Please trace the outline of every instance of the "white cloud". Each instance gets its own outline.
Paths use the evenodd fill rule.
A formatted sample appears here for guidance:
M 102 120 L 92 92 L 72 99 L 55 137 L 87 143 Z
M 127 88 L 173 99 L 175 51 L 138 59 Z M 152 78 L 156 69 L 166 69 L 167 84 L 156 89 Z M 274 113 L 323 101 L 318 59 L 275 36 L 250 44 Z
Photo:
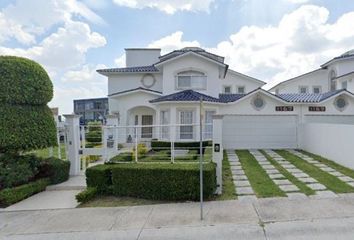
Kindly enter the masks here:
M 300 4 L 309 2 L 311 0 L 284 0 L 284 1 L 296 4 Z
M 71 70 L 66 72 L 62 78 L 62 82 L 78 83 L 82 82 L 86 84 L 92 84 L 101 85 L 106 83 L 106 78 L 95 71 L 98 69 L 102 69 L 107 68 L 106 66 L 102 64 L 94 65 L 94 66 L 86 64 L 87 65 L 83 65 L 81 69 Z
M 125 6 L 125 7 L 141 9 L 146 8 L 155 8 L 168 14 L 173 14 L 177 11 L 203 11 L 208 12 L 211 4 L 215 0 L 113 0 L 113 2 L 120 6 Z

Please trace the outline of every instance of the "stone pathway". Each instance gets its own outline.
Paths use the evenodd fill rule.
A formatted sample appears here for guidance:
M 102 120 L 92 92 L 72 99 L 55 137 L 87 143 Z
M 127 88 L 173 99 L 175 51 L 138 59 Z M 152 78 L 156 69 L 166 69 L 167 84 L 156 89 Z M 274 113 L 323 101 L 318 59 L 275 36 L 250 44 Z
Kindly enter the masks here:
M 293 193 L 297 193 L 296 196 L 298 197 L 302 197 L 299 188 L 291 182 L 282 174 L 278 171 L 275 167 L 260 151 L 256 150 L 250 150 L 249 152 L 253 155 L 260 165 L 267 173 L 274 183 L 283 191 L 289 196 L 293 197 L 294 195 L 290 194 Z
M 228 159 L 230 163 L 232 174 L 233 180 L 235 185 L 235 189 L 239 200 L 248 199 L 252 200 L 256 199 L 255 193 L 254 192 L 242 167 L 238 157 L 235 152 L 235 150 L 227 150 L 227 153 Z
M 323 171 L 324 171 L 336 177 L 342 181 L 354 187 L 354 179 L 350 177 L 345 175 L 338 171 L 330 167 L 323 163 L 322 163 L 307 155 L 295 150 L 287 150 L 291 153 L 314 165 Z
M 281 156 L 275 152 L 271 150 L 265 150 L 266 153 L 276 161 L 286 170 L 295 177 L 299 180 L 304 183 L 310 188 L 316 192 L 315 198 L 325 198 L 336 197 L 337 195 L 333 192 L 329 190 L 322 184 L 321 184 L 315 179 L 311 177 L 307 174 L 293 165 L 293 164 L 287 161 Z M 314 159 L 306 159 L 312 163 L 313 163 Z M 305 160 L 303 156 L 298 156 L 300 157 Z M 291 152 L 294 150 L 288 150 Z

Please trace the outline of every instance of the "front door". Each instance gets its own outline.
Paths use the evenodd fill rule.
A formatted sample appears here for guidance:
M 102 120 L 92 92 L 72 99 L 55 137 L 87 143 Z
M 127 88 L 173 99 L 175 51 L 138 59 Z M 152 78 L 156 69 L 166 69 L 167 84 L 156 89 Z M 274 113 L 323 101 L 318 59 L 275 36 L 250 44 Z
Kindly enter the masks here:
M 152 138 L 152 129 L 153 131 L 152 127 L 142 127 L 141 130 L 141 137 L 144 138 Z M 142 125 L 152 125 L 153 123 L 153 116 L 151 115 L 142 115 Z

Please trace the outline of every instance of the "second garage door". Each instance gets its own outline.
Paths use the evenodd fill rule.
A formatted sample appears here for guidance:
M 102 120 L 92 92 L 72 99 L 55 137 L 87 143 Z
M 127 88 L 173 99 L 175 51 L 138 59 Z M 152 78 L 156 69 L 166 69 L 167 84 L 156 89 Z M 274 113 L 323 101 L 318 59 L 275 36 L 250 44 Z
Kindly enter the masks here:
M 267 149 L 292 148 L 297 148 L 297 116 L 274 116 L 266 115 L 268 116 L 256 115 L 225 115 L 223 121 L 223 144 L 225 149 L 259 149 L 263 148 Z

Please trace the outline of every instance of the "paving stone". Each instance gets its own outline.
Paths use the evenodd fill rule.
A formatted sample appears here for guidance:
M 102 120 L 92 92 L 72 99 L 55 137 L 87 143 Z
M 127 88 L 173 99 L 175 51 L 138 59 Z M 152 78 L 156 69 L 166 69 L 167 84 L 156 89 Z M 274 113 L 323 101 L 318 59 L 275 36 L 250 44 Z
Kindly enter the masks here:
M 353 178 L 346 176 L 341 176 L 343 177 L 338 177 L 339 179 L 345 182 L 353 182 L 354 180 Z
M 233 178 L 235 181 L 238 180 L 248 180 L 247 176 L 245 175 L 234 175 Z
M 333 172 L 336 171 L 332 168 L 328 167 L 321 167 L 319 168 L 323 171 L 329 172 Z
M 250 187 L 240 187 L 236 188 L 236 193 L 240 195 L 253 195 L 254 193 L 253 189 Z
M 305 183 L 315 183 L 319 182 L 315 179 L 310 177 L 302 177 L 304 178 L 299 178 L 297 179 Z
M 348 185 L 349 183 L 349 185 L 354 187 L 354 182 L 347 182 Z
M 307 186 L 316 191 L 321 190 L 325 190 L 326 188 L 327 187 L 322 184 L 318 183 L 310 183 L 312 184 L 307 184 Z
M 305 173 L 299 169 L 295 168 L 289 168 L 291 169 L 287 168 L 286 169 L 287 171 L 293 174 L 296 173 Z
M 297 178 L 303 178 L 308 177 L 310 176 L 305 173 L 293 173 L 293 177 L 294 176 Z
M 316 164 L 312 164 L 315 165 L 315 166 L 320 168 L 323 167 L 327 167 L 327 166 L 321 163 L 314 163 Z
M 291 200 L 301 200 L 308 199 L 308 198 L 305 194 L 296 192 L 291 192 L 293 193 L 287 193 L 288 199 Z
M 337 177 L 341 177 L 346 176 L 341 173 L 337 171 L 334 172 L 330 172 L 330 174 Z
M 297 186 L 293 185 L 279 185 L 279 188 L 285 192 L 294 192 L 299 191 L 299 188 Z
M 289 180 L 285 179 L 276 179 L 272 181 L 278 185 L 291 185 L 292 184 Z
M 296 168 L 294 165 L 290 164 L 281 164 L 282 167 L 286 169 L 292 169 Z
M 232 174 L 237 175 L 245 175 L 245 172 L 242 170 L 232 170 Z
M 231 170 L 242 170 L 242 167 L 240 166 L 231 166 Z
M 230 162 L 230 166 L 239 166 L 242 165 L 238 162 Z
M 279 171 L 276 169 L 269 169 L 265 170 L 268 174 L 279 174 Z
M 263 167 L 263 169 L 267 170 L 271 170 L 276 169 L 273 165 L 266 165 L 261 167 Z
M 328 190 L 325 191 L 317 191 L 315 195 L 311 195 L 310 198 L 317 199 L 333 198 L 339 197 L 333 192 Z
M 281 174 L 269 174 L 269 177 L 272 179 L 285 179 L 285 177 Z
M 247 187 L 251 186 L 249 181 L 247 180 L 238 180 L 234 181 L 234 183 L 236 187 L 236 188 L 241 187 Z

